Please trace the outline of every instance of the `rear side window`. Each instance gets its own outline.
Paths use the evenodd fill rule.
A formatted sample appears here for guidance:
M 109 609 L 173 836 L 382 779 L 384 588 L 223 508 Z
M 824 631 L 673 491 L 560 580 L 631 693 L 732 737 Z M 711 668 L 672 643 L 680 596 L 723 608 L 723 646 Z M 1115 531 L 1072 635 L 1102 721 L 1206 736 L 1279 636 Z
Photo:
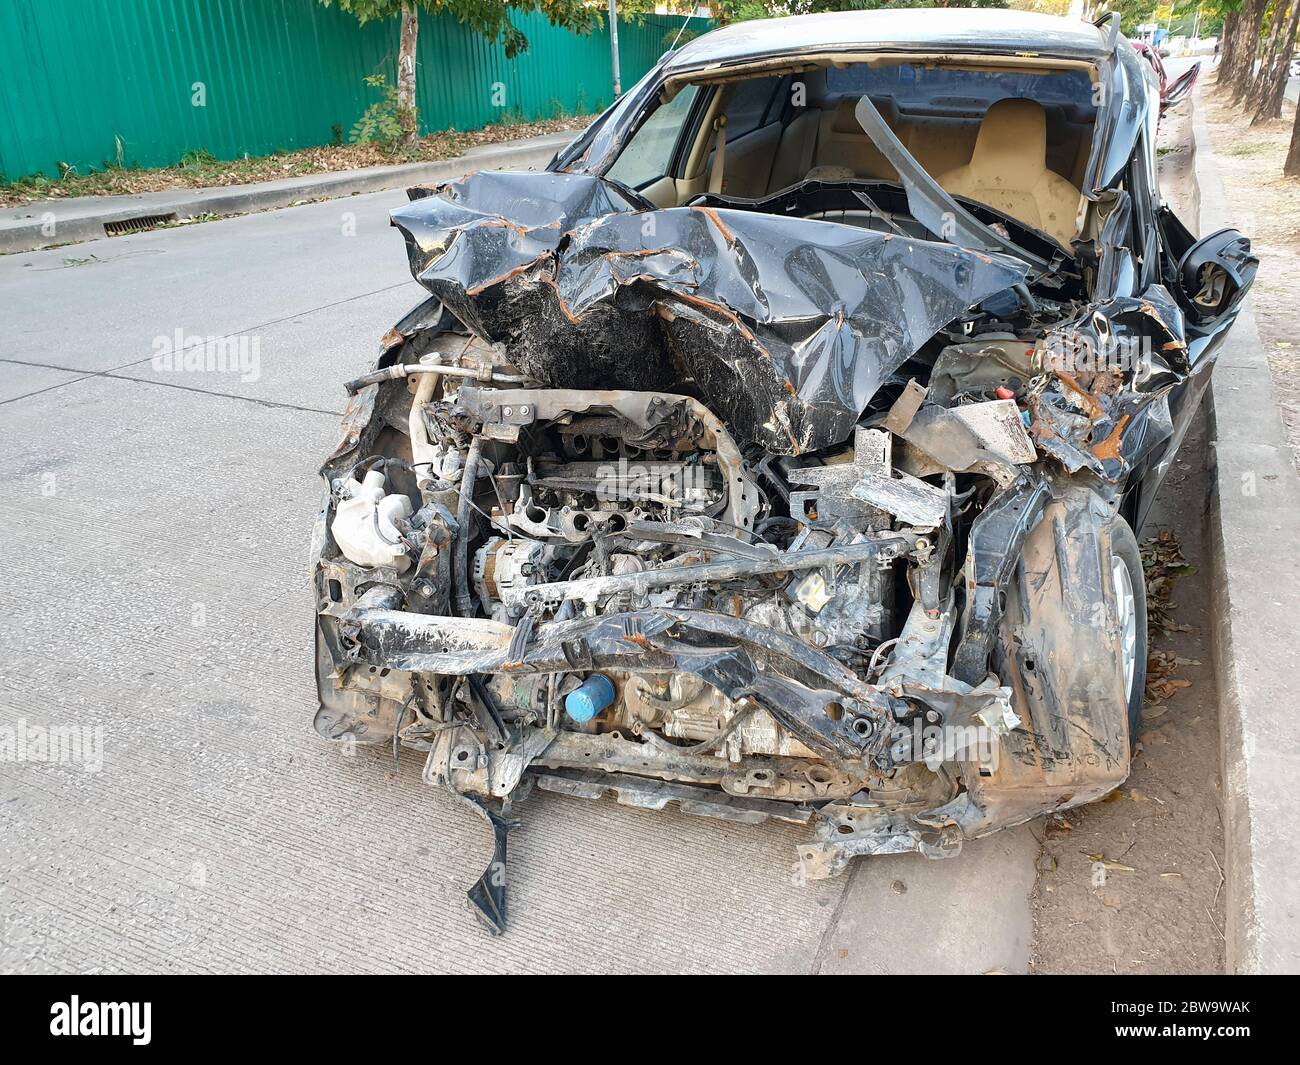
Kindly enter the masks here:
M 668 102 L 659 106 L 642 124 L 629 140 L 605 176 L 633 189 L 641 189 L 666 175 L 675 149 L 699 90 L 697 86 L 687 84 Z
M 904 64 L 879 67 L 857 64 L 841 68 L 831 67 L 826 72 L 827 91 L 832 95 L 890 96 L 903 111 L 941 107 L 949 110 L 983 112 L 993 103 L 1008 97 L 1033 99 L 1043 105 L 1066 105 L 1083 112 L 1095 111 L 1091 78 L 1082 70 L 1052 72 L 963 70 L 940 66 Z
M 727 120 L 726 127 L 728 140 L 739 138 L 763 126 L 774 95 L 783 78 L 778 76 L 747 80 L 732 86 L 725 111 Z

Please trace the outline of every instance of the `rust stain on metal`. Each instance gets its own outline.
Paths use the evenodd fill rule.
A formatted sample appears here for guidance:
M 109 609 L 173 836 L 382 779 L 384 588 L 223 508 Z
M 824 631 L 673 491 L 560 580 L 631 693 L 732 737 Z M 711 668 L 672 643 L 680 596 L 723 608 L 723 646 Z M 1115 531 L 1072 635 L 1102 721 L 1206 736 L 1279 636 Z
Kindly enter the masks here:
M 511 222 L 503 218 L 486 219 L 478 225 L 482 228 L 498 228 L 510 230 L 521 236 L 526 236 L 530 231 L 528 228 L 520 224 Z
M 690 209 L 703 213 L 719 231 L 728 245 L 733 246 L 736 240 L 735 236 L 718 215 L 716 209 L 706 206 L 698 206 Z
M 575 324 L 581 322 L 581 316 L 576 314 L 570 309 L 559 290 L 555 276 L 544 276 L 539 278 L 539 282 L 549 287 L 553 292 L 558 308 L 563 316 L 571 323 Z
M 1104 412 L 1096 397 L 1082 386 L 1075 377 L 1067 373 L 1057 370 L 1055 374 L 1072 394 L 1076 396 L 1083 405 L 1090 421 L 1095 421 L 1103 416 Z
M 1112 459 L 1117 460 L 1121 458 L 1119 450 L 1123 431 L 1131 416 L 1125 413 L 1119 420 L 1111 432 L 1106 438 L 1091 449 L 1094 456 L 1103 461 Z
M 487 280 L 476 286 L 465 289 L 467 296 L 477 296 L 493 286 L 503 283 L 534 268 L 540 262 L 543 257 L 539 258 L 519 266 L 497 277 Z

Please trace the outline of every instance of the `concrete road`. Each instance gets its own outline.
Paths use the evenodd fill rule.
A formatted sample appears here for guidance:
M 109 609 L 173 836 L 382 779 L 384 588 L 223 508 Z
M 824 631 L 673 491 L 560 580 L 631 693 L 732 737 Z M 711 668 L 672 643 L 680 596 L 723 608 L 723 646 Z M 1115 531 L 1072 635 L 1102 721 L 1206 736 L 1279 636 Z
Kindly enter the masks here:
M 384 193 L 0 259 L 1 542 L 6 546 L 0 626 L 0 724 L 30 738 L 47 725 L 89 729 L 79 764 L 36 760 L 0 761 L 0 971 L 716 971 L 875 972 L 1024 970 L 1028 959 L 1035 841 L 1026 827 L 969 845 L 959 859 L 934 863 L 912 856 L 860 861 L 848 877 L 801 887 L 794 878 L 799 830 L 786 826 L 747 827 L 545 795 L 529 798 L 512 841 L 512 932 L 497 940 L 482 934 L 462 895 L 490 858 L 486 827 L 449 797 L 421 785 L 418 755 L 367 751 L 351 757 L 314 736 L 307 541 L 321 491 L 315 468 L 335 441 L 344 380 L 368 368 L 381 333 L 420 296 L 385 212 L 403 197 Z M 259 373 L 153 367 L 156 339 L 184 335 L 244 337 Z M 95 735 L 102 736 L 102 768 L 94 766 Z

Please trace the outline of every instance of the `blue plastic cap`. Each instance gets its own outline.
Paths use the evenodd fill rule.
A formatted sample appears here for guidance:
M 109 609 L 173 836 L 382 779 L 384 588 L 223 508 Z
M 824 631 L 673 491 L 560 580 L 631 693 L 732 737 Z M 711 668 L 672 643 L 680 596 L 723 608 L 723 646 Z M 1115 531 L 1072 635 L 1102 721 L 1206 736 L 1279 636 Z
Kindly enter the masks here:
M 599 674 L 593 674 L 565 697 L 565 711 L 574 722 L 581 723 L 589 721 L 613 702 L 615 693 L 613 683 L 606 677 Z

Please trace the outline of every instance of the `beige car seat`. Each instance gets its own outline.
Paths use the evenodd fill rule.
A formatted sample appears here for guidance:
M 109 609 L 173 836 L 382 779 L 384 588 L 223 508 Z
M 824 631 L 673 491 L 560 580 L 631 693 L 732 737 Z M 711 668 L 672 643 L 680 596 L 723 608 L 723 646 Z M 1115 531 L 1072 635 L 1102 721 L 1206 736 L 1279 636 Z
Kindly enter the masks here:
M 1076 236 L 1080 193 L 1069 181 L 1046 167 L 1046 118 L 1042 106 L 1028 99 L 1004 99 L 990 106 L 981 124 L 970 163 L 941 175 L 937 181 L 946 191 L 987 205 L 1052 236 L 1068 248 L 1070 240 Z
M 814 163 L 819 166 L 847 167 L 859 178 L 881 178 L 887 180 L 897 180 L 896 172 L 866 134 L 856 117 L 857 96 L 840 99 L 834 108 L 822 112 L 816 144 Z M 886 121 L 897 132 L 899 119 L 898 108 L 891 98 L 872 99 Z

